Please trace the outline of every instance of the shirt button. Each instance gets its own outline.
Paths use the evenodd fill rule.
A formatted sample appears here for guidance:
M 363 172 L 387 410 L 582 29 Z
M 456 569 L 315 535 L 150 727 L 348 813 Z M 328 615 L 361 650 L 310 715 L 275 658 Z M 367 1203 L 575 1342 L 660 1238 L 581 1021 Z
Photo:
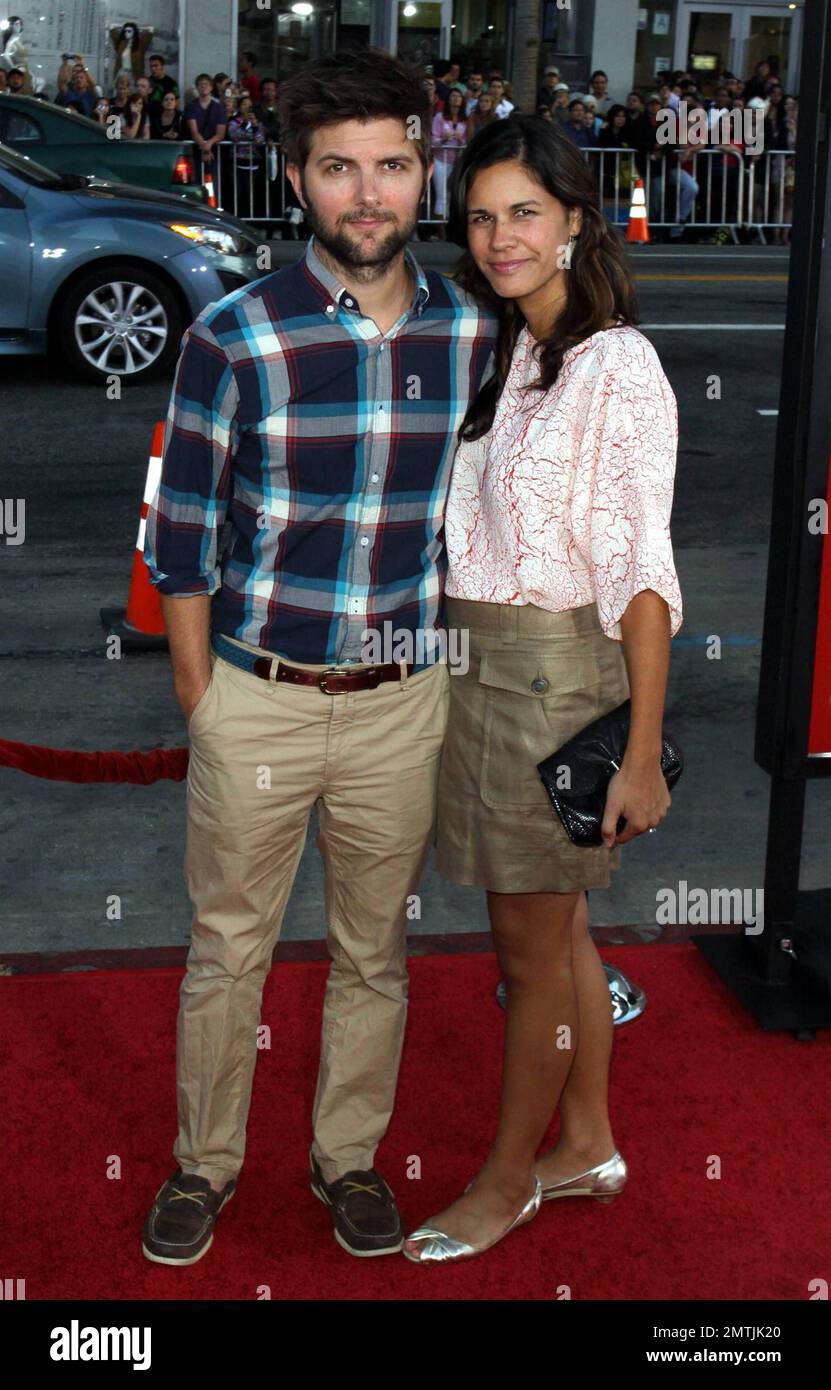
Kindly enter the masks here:
M 347 307 L 354 307 L 354 300 L 347 298 L 343 301 Z
M 382 343 L 379 348 L 379 352 L 383 352 L 385 347 L 386 346 Z
M 537 677 L 531 683 L 531 688 L 534 693 L 543 694 L 549 689 L 549 681 L 541 677 Z
M 362 547 L 363 547 L 367 546 L 369 542 L 367 537 L 362 537 L 360 542 Z
M 330 314 L 334 313 L 335 306 L 331 304 L 326 307 L 326 314 Z
M 379 480 L 379 474 L 375 473 L 371 475 L 371 481 L 374 482 L 378 482 Z

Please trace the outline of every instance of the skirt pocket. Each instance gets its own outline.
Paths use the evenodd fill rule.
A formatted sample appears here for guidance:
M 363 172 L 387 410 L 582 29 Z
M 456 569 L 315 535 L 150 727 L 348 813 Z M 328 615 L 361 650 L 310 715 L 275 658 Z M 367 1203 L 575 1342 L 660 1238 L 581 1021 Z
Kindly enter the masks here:
M 485 804 L 496 809 L 537 808 L 550 815 L 551 808 L 536 765 L 604 710 L 604 699 L 609 693 L 598 658 L 587 643 L 549 644 L 535 651 L 520 648 L 482 651 L 478 682 L 484 707 L 480 794 Z M 606 710 L 617 701 L 606 699 Z

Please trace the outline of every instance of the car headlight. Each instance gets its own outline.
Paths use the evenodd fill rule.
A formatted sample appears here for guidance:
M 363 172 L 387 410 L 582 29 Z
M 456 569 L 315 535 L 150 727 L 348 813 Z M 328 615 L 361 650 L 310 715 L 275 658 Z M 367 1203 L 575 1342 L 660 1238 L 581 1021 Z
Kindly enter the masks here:
M 177 223 L 168 224 L 173 231 L 197 245 L 204 246 L 225 255 L 238 255 L 252 252 L 253 246 L 243 237 L 216 227 L 199 224 Z

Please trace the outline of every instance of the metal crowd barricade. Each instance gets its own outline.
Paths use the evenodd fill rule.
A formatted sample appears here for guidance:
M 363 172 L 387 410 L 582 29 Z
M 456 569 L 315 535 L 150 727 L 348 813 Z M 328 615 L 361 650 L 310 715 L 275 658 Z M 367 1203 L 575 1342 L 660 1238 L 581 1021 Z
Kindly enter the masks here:
M 203 180 L 206 169 L 211 171 L 218 208 L 260 226 L 272 227 L 283 224 L 291 235 L 297 236 L 297 227 L 304 217 L 285 174 L 286 156 L 274 140 L 253 147 L 260 159 L 250 157 L 251 142 L 224 140 L 214 147 L 215 158 L 209 166 L 203 166 Z M 428 182 L 418 221 L 442 226 L 446 222 L 447 206 L 445 178 L 448 186 L 452 163 L 437 160 L 433 179 L 442 179 L 440 190 L 445 192 L 442 211 L 436 209 L 434 180 Z M 451 150 L 458 153 L 462 147 L 453 142 L 434 146 L 434 150 Z
M 282 224 L 289 235 L 298 236 L 297 227 L 304 217 L 285 174 L 286 156 L 276 143 L 270 140 L 258 145 L 245 141 L 224 140 L 214 147 L 214 159 L 210 165 L 202 165 L 202 179 L 208 170 L 212 175 L 218 208 L 253 224 L 271 229 Z
M 673 151 L 654 159 L 625 147 L 587 147 L 582 152 L 594 169 L 603 209 L 611 222 L 625 224 L 628 219 L 632 188 L 637 177 L 643 177 L 648 221 L 650 228 L 683 226 L 700 227 L 728 227 L 735 242 L 738 228 L 744 225 L 743 211 L 745 203 L 745 161 L 739 149 L 727 150 L 715 146 L 701 148 L 691 156 L 691 169 L 686 169 Z M 685 202 L 688 206 L 686 216 L 682 215 Z
M 458 156 L 465 147 L 455 142 L 433 143 L 432 150 L 434 167 L 432 176 L 427 185 L 419 214 L 419 223 L 443 226 L 447 221 L 451 177 L 455 159 L 442 158 L 442 153 L 446 151 Z
M 649 228 L 677 227 L 727 228 L 736 242 L 738 229 L 753 229 L 764 243 L 766 227 L 787 228 L 792 222 L 794 151 L 773 150 L 754 157 L 732 147 L 704 146 L 693 153 L 685 170 L 673 150 L 656 159 L 626 147 L 587 147 L 580 151 L 594 170 L 602 210 L 612 223 L 624 226 L 628 220 L 632 189 L 638 176 L 643 177 Z M 286 155 L 273 140 L 256 147 L 253 160 L 250 143 L 226 140 L 217 145 L 211 168 L 218 207 L 263 228 L 282 226 L 285 235 L 297 237 L 303 215 L 285 173 Z M 428 181 L 419 215 L 419 224 L 443 226 L 447 219 L 452 162 L 434 159 L 434 177 Z M 434 145 L 432 150 L 461 152 L 458 143 Z M 446 196 L 436 198 L 436 180 Z
M 651 225 L 677 227 L 728 228 L 734 242 L 738 241 L 737 230 L 743 223 L 745 168 L 742 152 L 737 149 L 727 150 L 714 146 L 698 149 L 690 159 L 681 160 L 676 154 L 668 154 L 656 160 L 647 159 L 646 201 Z M 682 215 L 682 204 L 686 200 L 689 210 L 686 216 Z
M 766 243 L 765 228 L 791 228 L 793 212 L 793 193 L 795 178 L 795 150 L 766 150 L 759 156 L 750 156 L 748 160 L 747 181 L 747 226 L 755 230 L 762 242 Z

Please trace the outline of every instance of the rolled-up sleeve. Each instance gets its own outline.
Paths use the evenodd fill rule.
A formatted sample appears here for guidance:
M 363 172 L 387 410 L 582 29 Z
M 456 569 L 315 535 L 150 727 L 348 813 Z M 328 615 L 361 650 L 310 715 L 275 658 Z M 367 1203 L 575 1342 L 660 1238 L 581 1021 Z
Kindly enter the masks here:
M 214 593 L 220 588 L 219 536 L 227 514 L 231 488 L 231 463 L 237 440 L 236 415 L 240 399 L 232 364 L 208 324 L 200 316 L 185 333 L 165 427 L 160 483 L 148 509 L 144 555 L 152 583 L 165 595 L 181 597 Z
M 572 534 L 591 575 L 601 626 L 608 637 L 622 641 L 620 619 L 635 595 L 649 589 L 659 594 L 669 606 L 672 637 L 683 621 L 681 593 L 674 562 L 670 531 L 678 439 L 677 400 L 649 340 L 634 341 L 630 333 L 610 344 L 591 394 L 572 501 Z

